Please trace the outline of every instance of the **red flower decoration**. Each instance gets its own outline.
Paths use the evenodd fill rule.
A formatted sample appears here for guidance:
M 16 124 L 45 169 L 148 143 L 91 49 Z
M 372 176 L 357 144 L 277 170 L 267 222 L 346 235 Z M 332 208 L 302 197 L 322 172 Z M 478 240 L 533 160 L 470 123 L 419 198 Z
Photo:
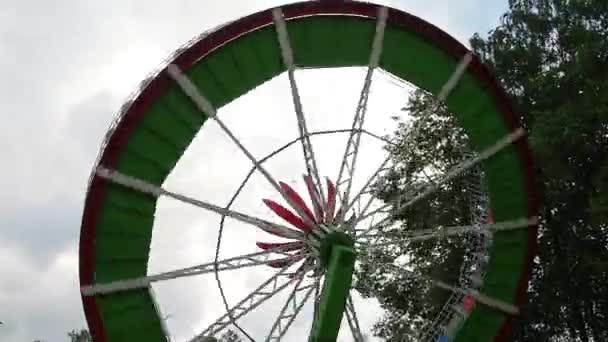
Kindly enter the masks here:
M 285 183 L 279 181 L 279 184 L 284 193 L 297 208 L 296 213 L 271 199 L 262 199 L 266 206 L 278 216 L 294 227 L 308 234 L 319 229 L 316 224 L 323 223 L 328 224 L 333 223 L 335 217 L 336 199 L 337 191 L 335 185 L 327 178 L 327 185 L 328 195 L 325 203 L 321 203 L 321 200 L 316 191 L 312 178 L 308 175 L 304 175 L 304 179 L 314 211 L 310 209 L 303 199 L 292 187 Z M 256 242 L 257 246 L 264 250 L 276 249 L 282 252 L 293 252 L 288 257 L 268 261 L 267 265 L 274 268 L 281 268 L 293 265 L 303 260 L 308 252 L 308 247 L 305 241 L 290 241 L 288 242 Z M 306 263 L 303 263 L 293 275 L 296 276 L 303 272 Z M 309 262 L 313 262 L 312 255 L 305 258 Z M 301 217 L 297 212 L 302 212 L 305 218 Z M 276 236 L 282 237 L 281 234 L 275 233 Z

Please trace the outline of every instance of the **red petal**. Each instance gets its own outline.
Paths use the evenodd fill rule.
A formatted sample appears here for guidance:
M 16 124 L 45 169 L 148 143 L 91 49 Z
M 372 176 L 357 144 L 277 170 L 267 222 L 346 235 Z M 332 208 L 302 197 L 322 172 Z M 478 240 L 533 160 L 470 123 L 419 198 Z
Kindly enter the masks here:
M 306 244 L 302 241 L 293 241 L 295 242 L 274 243 L 260 242 L 256 242 L 256 245 L 260 248 L 264 250 L 275 249 L 279 249 L 284 252 L 297 250 L 303 248 Z
M 326 178 L 327 185 L 328 191 L 328 197 L 327 201 L 328 205 L 328 211 L 326 214 L 325 221 L 326 223 L 330 223 L 333 221 L 336 201 L 336 189 L 334 185 L 329 179 L 330 178 Z
M 277 203 L 271 200 L 267 199 L 263 199 L 263 201 L 273 212 L 286 221 L 301 230 L 307 232 L 309 232 L 311 229 L 300 217 L 294 214 L 289 210 Z
M 264 231 L 268 233 L 279 237 L 291 239 L 291 237 L 287 235 L 282 231 L 281 230 L 276 228 L 277 227 L 272 227 L 269 229 Z
M 323 211 L 322 206 L 320 202 L 319 195 L 316 193 L 312 178 L 310 175 L 304 175 L 303 177 L 310 197 L 317 217 L 317 222 L 322 222 L 323 220 Z
M 303 199 L 299 195 L 296 191 L 287 184 L 279 181 L 279 184 L 283 190 L 287 195 L 304 213 L 313 223 L 317 223 L 313 213 L 312 212 L 305 203 Z

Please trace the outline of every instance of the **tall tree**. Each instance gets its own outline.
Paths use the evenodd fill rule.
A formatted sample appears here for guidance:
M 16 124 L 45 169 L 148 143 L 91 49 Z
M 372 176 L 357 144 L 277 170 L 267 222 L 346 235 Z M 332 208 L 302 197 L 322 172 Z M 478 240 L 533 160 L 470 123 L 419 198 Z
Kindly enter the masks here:
M 360 265 L 356 286 L 364 296 L 376 296 L 388 313 L 375 327 L 375 334 L 388 339 L 400 338 L 409 341 L 418 341 L 417 333 L 438 313 L 451 293 L 430 286 L 418 276 L 395 271 L 389 266 L 393 260 L 407 256 L 408 267 L 420 275 L 449 283 L 456 283 L 467 247 L 461 236 L 445 240 L 438 239 L 412 243 L 404 243 L 393 248 L 384 250 L 373 250 L 361 260 L 367 260 Z M 405 192 L 433 181 L 433 178 L 444 173 L 462 160 L 467 148 L 465 133 L 456 126 L 455 118 L 429 94 L 419 90 L 413 94 L 404 110 L 408 112 L 410 120 L 406 122 L 398 122 L 399 126 L 393 137 L 396 144 L 388 149 L 395 165 L 376 186 L 376 196 L 387 202 Z M 469 199 L 464 178 L 441 186 L 434 196 L 428 200 L 419 202 L 402 212 L 395 213 L 396 220 L 383 229 L 388 239 L 399 239 L 404 232 L 458 224 L 468 224 L 469 211 Z
M 474 52 L 488 64 L 511 97 L 527 131 L 534 155 L 541 196 L 541 225 L 539 231 L 539 254 L 536 258 L 526 303 L 513 329 L 511 338 L 515 341 L 608 341 L 608 289 L 605 285 L 608 280 L 608 7 L 606 0 L 510 0 L 508 12 L 503 15 L 499 25 L 484 38 L 477 34 L 470 40 Z M 433 242 L 374 252 L 361 267 L 366 284 L 357 284 L 366 294 L 373 290 L 388 313 L 376 326 L 376 333 L 381 336 L 413 336 L 439 309 L 443 296 L 417 284 L 412 278 L 404 279 L 390 270 L 378 267 L 382 262 L 403 254 L 410 254 L 412 269 L 441 278 L 451 273 L 462 259 L 463 248 L 459 241 L 449 243 Z M 406 108 L 413 120 L 409 123 L 402 123 L 394 135 L 399 146 L 390 150 L 397 167 L 379 184 L 378 197 L 385 200 L 424 180 L 423 170 L 442 173 L 454 162 L 464 138 L 459 134 L 450 134 L 455 127 L 450 116 L 428 95 L 420 91 L 411 97 Z M 396 223 L 403 228 L 416 229 L 444 222 L 453 223 L 457 217 L 466 217 L 466 192 L 457 182 L 443 188 L 430 202 L 404 213 Z M 417 298 L 425 298 L 426 303 L 417 303 Z M 410 294 L 395 295 L 406 289 Z
M 529 304 L 514 332 L 514 339 L 528 340 L 562 335 L 576 341 L 603 341 L 608 339 L 608 327 L 605 323 L 608 316 L 608 291 L 604 285 L 608 279 L 608 214 L 608 98 L 608 3 L 604 1 L 510 1 L 510 12 L 503 16 L 501 25 L 490 33 L 486 40 L 476 35 L 471 42 L 476 52 L 491 66 L 515 101 L 522 120 L 528 129 L 542 187 L 542 217 L 544 222 L 539 237 L 540 246 L 538 262 L 534 270 Z

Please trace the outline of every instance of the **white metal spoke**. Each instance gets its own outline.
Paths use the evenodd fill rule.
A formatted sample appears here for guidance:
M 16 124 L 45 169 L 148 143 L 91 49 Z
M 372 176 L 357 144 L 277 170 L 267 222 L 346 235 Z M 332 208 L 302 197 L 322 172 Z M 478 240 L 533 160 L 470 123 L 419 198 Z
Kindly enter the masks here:
M 201 112 L 212 118 L 253 164 L 255 168 L 259 171 L 283 198 L 298 214 L 307 224 L 312 226 L 313 222 L 307 216 L 304 212 L 283 190 L 278 183 L 272 176 L 263 166 L 241 142 L 217 115 L 215 110 L 211 104 L 199 91 L 196 86 L 186 75 L 182 73 L 178 66 L 172 64 L 167 67 L 168 73 L 176 82 L 184 92 L 195 104 Z
M 303 254 L 290 254 L 284 251 L 280 248 L 275 248 L 270 250 L 243 255 L 213 262 L 193 266 L 143 277 L 122 280 L 106 283 L 90 285 L 81 287 L 81 293 L 86 296 L 111 293 L 115 292 L 148 287 L 155 282 L 164 281 L 179 278 L 200 275 L 214 272 L 216 267 L 218 271 L 232 270 L 268 264 L 276 254 L 281 255 L 281 260 L 286 256 L 295 260 L 303 258 L 307 256 Z
M 397 145 L 396 143 L 385 137 L 379 136 L 381 135 L 376 134 L 364 129 L 359 129 L 358 131 L 364 134 L 366 134 L 380 141 L 382 141 L 390 145 Z
M 162 195 L 223 215 L 257 227 L 271 234 L 279 235 L 283 237 L 301 240 L 304 240 L 304 233 L 282 225 L 276 224 L 232 210 L 220 207 L 219 206 L 176 193 L 167 190 L 140 179 L 112 170 L 103 167 L 99 167 L 96 171 L 97 175 L 112 182 L 152 196 L 158 197 Z
M 380 200 L 372 194 L 369 188 L 373 183 L 374 179 L 378 178 L 380 172 L 389 170 L 390 168 L 385 165 L 393 158 L 389 155 L 380 166 L 368 180 L 355 199 L 349 204 L 349 208 L 352 208 L 356 201 L 360 201 L 362 195 L 366 194 L 370 195 L 366 203 L 361 210 L 360 208 L 358 217 L 361 218 L 360 221 L 369 217 L 380 213 L 384 214 L 389 212 L 389 206 L 384 206 L 373 212 L 368 215 L 367 212 L 371 207 L 374 201 Z M 406 192 L 406 196 L 412 193 L 412 191 Z M 419 189 L 415 189 L 416 191 Z
M 362 195 L 366 194 L 370 196 L 363 207 L 364 208 L 359 208 L 359 213 L 357 216 L 358 219 L 353 226 L 354 227 L 361 221 L 370 217 L 372 217 L 378 214 L 385 214 L 389 212 L 389 208 L 386 206 L 382 206 L 368 215 L 368 211 L 371 207 L 374 201 L 379 201 L 378 197 L 371 193 L 371 189 L 367 190 L 362 189 L 358 195 L 357 201 L 360 201 Z M 367 188 L 371 185 L 371 183 L 380 171 L 388 169 L 382 166 L 381 166 L 372 177 L 369 178 Z M 350 208 L 356 203 L 352 202 L 349 206 Z M 386 162 L 390 160 L 390 156 L 384 161 Z M 360 203 L 358 203 L 359 207 L 360 207 Z
M 321 199 L 318 191 L 313 177 L 309 175 L 303 175 L 305 180 L 308 192 L 311 199 L 314 214 L 318 222 L 324 222 L 324 212 L 323 199 Z
M 311 337 L 313 333 L 313 329 L 315 328 L 315 324 L 313 324 L 317 321 L 319 313 L 319 306 L 321 291 L 320 289 L 321 285 L 321 276 L 320 276 L 316 278 L 314 285 L 314 290 L 313 317 L 309 330 L 308 336 Z
M 354 211 L 356 212 L 356 216 L 358 217 L 361 216 L 362 212 L 361 207 L 361 201 L 359 196 L 354 203 L 355 205 L 356 203 L 356 209 Z
M 301 140 L 303 152 L 308 174 L 312 175 L 315 189 L 320 196 L 323 207 L 326 208 L 326 200 L 312 145 L 310 141 L 310 136 L 303 111 L 301 99 L 295 78 L 295 66 L 293 52 L 290 42 L 289 36 L 281 8 L 275 8 L 272 12 L 282 56 L 283 62 L 287 70 L 295 110 L 298 123 L 299 134 L 303 139 Z
M 355 247 L 358 252 L 364 252 L 370 249 L 374 249 L 378 242 L 383 236 L 381 227 L 380 226 L 375 234 L 357 237 L 356 234 L 356 230 L 353 234 L 355 239 Z M 368 229 L 373 226 L 377 216 L 372 216 L 368 225 Z
M 472 58 L 472 55 L 469 51 L 463 58 L 451 76 L 442 88 L 437 98 L 441 101 L 445 100 L 460 80 Z M 347 166 L 347 156 L 352 137 L 356 134 L 360 136 L 362 130 L 362 126 L 356 127 L 357 115 L 356 115 L 348 144 L 338 178 L 338 187 L 342 184 L 342 180 L 341 180 L 344 169 L 349 171 L 355 168 Z M 385 164 L 389 161 L 391 156 L 389 155 L 382 165 L 370 178 L 366 184 L 358 194 L 347 207 L 349 211 L 360 196 L 364 192 L 374 179 L 384 168 Z M 373 198 L 371 198 L 365 206 L 360 216 L 364 215 L 373 202 Z M 351 179 L 345 179 L 349 182 L 348 184 L 347 191 L 343 199 L 346 203 L 350 191 Z M 368 72 L 369 77 L 371 73 L 371 63 Z M 378 36 L 378 25 L 375 32 Z M 366 77 L 366 82 L 364 86 L 367 85 L 368 80 Z M 379 24 L 381 16 L 379 16 Z M 362 98 L 364 93 L 362 91 Z M 376 39 L 380 39 L 377 36 Z M 342 212 L 346 213 L 347 211 Z
M 440 101 L 444 101 L 448 97 L 451 92 L 456 86 L 464 74 L 469 64 L 472 60 L 473 56 L 471 52 L 468 52 L 462 59 L 451 76 L 448 80 L 443 86 L 439 93 L 438 92 L 437 99 Z
M 353 120 L 352 125 L 353 130 L 349 136 L 342 160 L 336 185 L 338 189 L 338 193 L 341 193 L 341 188 L 344 183 L 345 187 L 341 200 L 343 207 L 347 205 L 349 200 L 359 148 L 361 137 L 361 130 L 364 123 L 372 80 L 373 72 L 378 66 L 383 47 L 384 35 L 388 13 L 387 7 L 380 7 L 377 20 L 374 38 L 372 44 L 372 49 L 366 75 Z M 342 210 L 337 222 L 342 222 L 346 214 L 346 210 Z
M 391 267 L 402 272 L 407 273 L 417 278 L 425 280 L 434 286 L 445 290 L 464 295 L 468 295 L 475 299 L 477 302 L 511 315 L 515 315 L 519 313 L 519 308 L 514 305 L 481 293 L 474 289 L 462 288 L 455 287 L 446 283 L 429 277 L 413 271 L 411 271 L 395 265 L 388 265 Z
M 161 330 L 166 338 L 168 342 L 172 341 L 171 335 L 167 326 L 166 322 L 170 315 L 163 315 L 161 308 L 157 300 L 157 297 L 155 292 L 152 287 L 149 287 L 148 290 L 152 303 L 157 315 L 160 319 Z
M 470 225 L 464 225 L 462 226 L 450 226 L 437 228 L 412 231 L 405 232 L 405 236 L 398 239 L 371 244 L 361 241 L 361 239 L 376 239 L 383 236 L 383 234 L 374 234 L 372 235 L 363 233 L 357 236 L 357 243 L 366 248 L 379 248 L 391 245 L 399 245 L 411 241 L 423 241 L 433 239 L 440 239 L 472 232 L 479 233 L 480 231 L 478 226 Z M 539 220 L 535 217 L 501 222 L 494 224 L 484 225 L 484 231 L 493 232 L 515 230 L 529 227 L 537 224 Z
M 386 214 L 389 212 L 389 208 L 382 208 L 382 207 L 368 215 L 367 213 L 368 211 L 371 207 L 374 202 L 379 200 L 377 197 L 372 194 L 370 194 L 368 200 L 363 208 L 362 207 L 361 213 L 359 216 L 360 220 L 355 223 L 355 226 L 359 221 L 363 221 L 362 220 L 378 214 Z
M 315 292 L 314 297 L 315 295 L 314 312 L 314 316 L 315 320 L 317 319 L 319 306 L 321 291 L 320 289 L 321 285 L 321 276 L 319 276 L 316 281 L 315 284 Z
M 266 340 L 268 342 L 273 341 L 280 341 L 285 334 L 308 299 L 315 288 L 315 283 L 311 283 L 304 285 L 304 277 L 302 276 L 297 282 L 294 288 L 280 312 L 271 329 L 271 331 Z
M 377 178 L 380 172 L 390 169 L 386 165 L 392 158 L 392 156 L 389 152 L 389 154 L 380 166 L 368 180 L 357 196 L 361 196 L 367 192 L 371 192 L 367 189 L 373 184 L 374 179 Z M 367 212 L 375 200 L 377 200 L 377 197 L 370 194 L 371 195 L 358 216 L 363 219 L 368 217 L 377 213 L 389 211 L 386 209 L 380 209 L 380 211 L 367 215 Z M 413 135 L 418 134 L 419 127 L 413 132 L 408 133 L 408 135 Z M 399 145 L 391 141 L 385 141 L 391 145 Z M 409 143 L 405 147 L 410 149 Z M 354 204 L 354 200 L 349 206 L 350 207 Z
M 388 209 L 394 205 L 393 212 L 399 212 L 411 206 L 421 200 L 433 194 L 439 189 L 441 185 L 456 178 L 466 171 L 494 155 L 524 135 L 524 129 L 519 127 L 517 130 L 498 140 L 495 144 L 483 151 L 473 158 L 466 160 L 459 164 L 444 175 L 443 178 L 434 183 L 429 185 L 420 193 L 410 199 L 408 193 L 385 205 L 359 218 L 360 221 L 374 214 Z M 388 216 L 378 223 L 378 225 L 395 218 L 395 214 Z M 407 202 L 401 205 L 405 197 Z
M 229 310 L 228 312 L 213 323 L 204 331 L 189 341 L 194 342 L 204 342 L 207 337 L 213 336 L 241 317 L 245 315 L 279 292 L 287 287 L 294 280 L 289 277 L 288 267 L 284 267 Z
M 387 170 L 386 166 L 391 159 L 391 156 L 389 155 L 372 175 L 368 179 L 359 192 L 353 198 L 349 204 L 345 207 L 344 212 L 347 212 L 358 202 L 360 206 L 360 199 L 363 194 L 369 193 L 369 188 L 381 172 Z M 368 204 L 365 205 L 363 210 L 359 210 L 358 216 L 363 216 L 371 204 L 375 196 L 371 195 L 372 198 L 369 199 Z
M 345 313 L 349 327 L 351 331 L 353 338 L 354 342 L 363 342 L 364 340 L 361 331 L 359 323 L 354 306 L 351 295 L 349 295 L 346 302 Z
M 505 302 L 501 300 L 490 297 L 481 293 L 476 290 L 466 289 L 457 288 L 441 281 L 435 280 L 430 280 L 433 285 L 442 289 L 457 293 L 464 295 L 468 295 L 472 297 L 478 302 L 511 315 L 515 315 L 519 314 L 519 308 L 512 304 Z

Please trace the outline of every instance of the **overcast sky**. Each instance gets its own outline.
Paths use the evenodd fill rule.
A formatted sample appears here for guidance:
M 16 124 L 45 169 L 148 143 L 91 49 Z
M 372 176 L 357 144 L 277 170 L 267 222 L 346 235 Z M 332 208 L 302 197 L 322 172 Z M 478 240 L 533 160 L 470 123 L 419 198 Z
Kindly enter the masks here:
M 67 331 L 85 326 L 77 281 L 78 261 L 77 246 L 86 182 L 103 136 L 112 118 L 127 95 L 137 88 L 139 82 L 175 49 L 202 31 L 255 11 L 284 3 L 279 0 L 235 1 L 177 1 L 173 2 L 108 0 L 104 1 L 61 0 L 53 1 L 5 0 L 0 3 L 0 112 L 3 123 L 0 136 L 1 165 L 0 172 L 0 319 L 0 341 L 27 342 L 37 339 L 65 341 Z M 226 160 L 225 155 L 239 155 L 217 128 L 205 127 L 166 185 L 210 201 L 224 203 L 250 166 L 245 158 Z M 151 268 L 158 271 L 208 260 L 214 235 L 198 234 L 210 221 L 217 226 L 216 218 L 178 203 L 160 200 L 158 229 L 154 236 Z M 292 107 L 284 77 L 274 80 L 240 102 L 232 104 L 222 114 L 257 155 L 262 155 L 286 142 L 280 138 L 266 139 L 272 133 L 292 127 L 293 117 L 284 118 L 280 113 Z M 484 33 L 495 26 L 507 5 L 505 0 L 395 0 L 383 2 L 428 20 L 464 42 L 475 32 Z M 214 283 L 193 283 L 189 280 L 180 285 L 155 288 L 169 326 L 178 339 L 189 336 L 204 326 L 223 310 L 213 292 Z M 342 111 L 347 100 L 353 107 L 359 86 L 347 86 L 363 74 L 355 72 L 344 74 L 338 72 L 320 88 L 303 92 L 314 129 L 347 128 L 351 123 L 341 121 L 339 114 L 328 120 L 324 113 Z M 237 207 L 266 217 L 270 214 L 260 205 L 262 197 L 273 197 L 271 189 L 259 179 L 249 186 Z M 233 241 L 222 255 L 228 256 L 254 250 L 255 230 L 245 234 L 233 228 L 226 241 Z M 405 96 L 394 86 L 380 89 L 376 111 L 388 113 L 399 108 Z M 271 165 L 278 178 L 297 185 L 300 174 L 290 172 L 294 161 L 288 158 L 275 161 Z M 256 119 L 269 118 L 263 132 L 249 133 L 252 121 L 237 119 L 242 112 L 251 112 L 251 108 L 265 108 Z M 304 85 L 314 85 L 322 74 L 311 72 L 297 75 Z M 234 304 L 244 289 L 238 286 L 228 289 Z M 243 287 L 252 288 L 260 283 L 248 276 Z M 382 129 L 385 122 L 379 115 L 374 126 Z M 191 295 L 172 298 L 170 294 L 191 291 Z M 320 96 L 333 90 L 333 96 L 319 100 Z M 285 96 L 277 96 L 277 89 L 283 89 Z M 327 146 L 320 139 L 316 145 Z

